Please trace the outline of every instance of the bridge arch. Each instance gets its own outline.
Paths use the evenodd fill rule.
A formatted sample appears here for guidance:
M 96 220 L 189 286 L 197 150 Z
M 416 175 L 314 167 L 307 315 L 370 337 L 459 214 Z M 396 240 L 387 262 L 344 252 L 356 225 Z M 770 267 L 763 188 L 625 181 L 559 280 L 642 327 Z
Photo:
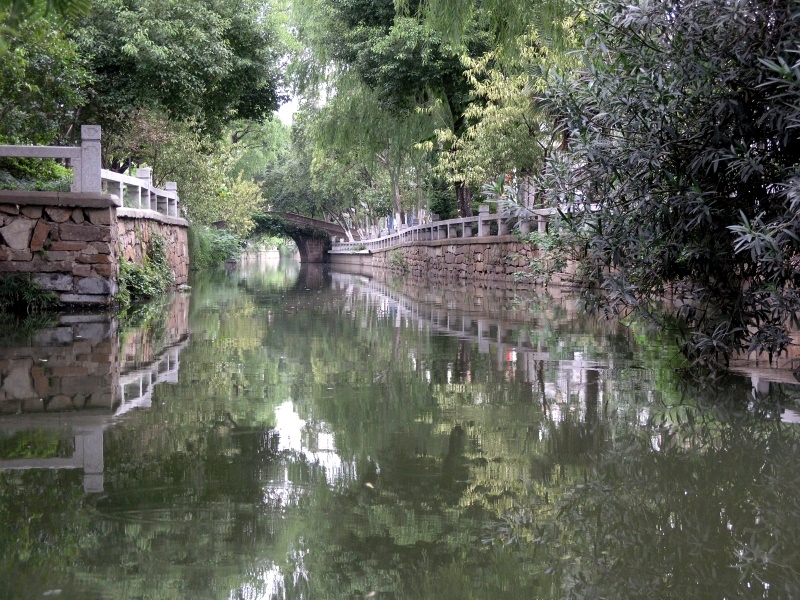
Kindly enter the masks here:
M 297 245 L 302 263 L 321 263 L 328 262 L 332 236 L 337 237 L 345 237 L 344 229 L 337 225 L 291 213 L 266 213 L 258 215 L 254 218 L 256 226 L 252 233 L 291 238 Z

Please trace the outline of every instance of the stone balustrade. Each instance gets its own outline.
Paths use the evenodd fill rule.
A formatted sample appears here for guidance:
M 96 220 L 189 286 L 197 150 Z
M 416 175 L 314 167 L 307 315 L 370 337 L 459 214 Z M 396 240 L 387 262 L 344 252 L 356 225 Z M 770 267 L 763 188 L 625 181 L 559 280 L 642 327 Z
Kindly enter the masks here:
M 101 127 L 97 125 L 81 125 L 81 147 L 59 147 L 0 145 L 0 156 L 5 157 L 68 159 L 73 172 L 72 193 L 100 193 L 102 189 L 101 176 Z
M 374 239 L 355 242 L 333 242 L 330 254 L 340 253 L 347 254 L 360 252 L 367 253 L 420 242 L 472 238 L 498 237 L 510 234 L 510 219 L 500 214 L 490 213 L 490 206 L 479 206 L 479 215 L 442 221 L 435 220 L 429 223 L 403 228 L 391 234 Z M 556 210 L 549 208 L 530 211 L 536 218 L 538 231 L 544 232 L 549 218 Z M 517 227 L 522 234 L 530 232 L 531 222 L 526 220 L 518 220 Z
M 136 178 L 101 169 L 100 156 L 100 126 L 86 125 L 81 127 L 82 138 L 81 147 L 0 146 L 0 156 L 68 159 L 73 169 L 73 183 L 71 192 L 48 192 L 0 190 L 0 273 L 27 274 L 44 289 L 54 293 L 63 304 L 104 306 L 112 303 L 117 293 L 120 260 L 144 264 L 152 236 L 159 235 L 166 241 L 167 257 L 176 285 L 187 282 L 189 266 L 187 221 L 180 217 L 180 206 L 176 183 L 167 182 L 165 191 L 152 186 L 150 168 L 139 168 Z
M 117 173 L 105 169 L 101 170 L 102 185 L 105 192 L 116 195 L 120 200 L 123 207 L 144 210 L 148 210 L 172 217 L 180 218 L 180 203 L 175 182 L 166 182 L 165 189 L 156 188 L 151 181 L 152 170 L 148 168 L 139 168 L 135 177 Z

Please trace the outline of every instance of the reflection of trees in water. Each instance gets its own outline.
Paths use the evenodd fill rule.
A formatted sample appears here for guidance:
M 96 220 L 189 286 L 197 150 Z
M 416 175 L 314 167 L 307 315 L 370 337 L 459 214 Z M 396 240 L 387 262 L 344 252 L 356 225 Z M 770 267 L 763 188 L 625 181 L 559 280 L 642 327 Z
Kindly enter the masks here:
M 496 539 L 506 541 L 510 534 L 523 543 L 520 551 L 544 553 L 566 598 L 708 598 L 713 597 L 788 598 L 800 595 L 800 497 L 793 492 L 800 483 L 800 433 L 746 411 L 735 397 L 704 408 L 683 405 L 679 413 L 667 408 L 668 418 L 656 414 L 647 426 L 618 429 L 614 440 L 593 448 L 584 446 L 588 460 L 583 481 L 570 484 L 551 508 L 535 503 L 493 525 Z M 534 465 L 546 475 L 550 465 Z

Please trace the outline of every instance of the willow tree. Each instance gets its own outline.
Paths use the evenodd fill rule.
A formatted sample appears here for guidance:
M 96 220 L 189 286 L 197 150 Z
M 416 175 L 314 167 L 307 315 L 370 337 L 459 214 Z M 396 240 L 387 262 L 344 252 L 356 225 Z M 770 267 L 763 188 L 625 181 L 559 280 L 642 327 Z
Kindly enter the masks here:
M 395 144 L 384 153 L 387 158 L 396 153 L 409 155 L 415 152 L 412 147 L 431 138 L 430 131 L 423 138 L 417 134 L 415 113 L 426 110 L 431 118 L 440 118 L 442 125 L 460 134 L 468 124 L 463 113 L 472 99 L 461 58 L 465 52 L 477 56 L 489 49 L 488 39 L 478 24 L 470 32 L 469 39 L 457 45 L 449 44 L 419 16 L 411 12 L 404 14 L 396 13 L 392 0 L 330 0 L 322 3 L 296 2 L 299 36 L 306 49 L 296 60 L 295 72 L 306 93 L 319 81 L 307 76 L 314 71 L 326 74 L 324 90 L 329 99 L 341 93 L 348 94 L 354 78 L 369 89 L 377 104 L 384 113 L 382 131 L 389 123 L 401 128 L 391 136 Z M 464 181 L 455 181 L 454 189 L 461 201 L 462 214 L 470 214 L 470 192 Z M 407 148 L 397 148 L 398 141 L 404 143 Z

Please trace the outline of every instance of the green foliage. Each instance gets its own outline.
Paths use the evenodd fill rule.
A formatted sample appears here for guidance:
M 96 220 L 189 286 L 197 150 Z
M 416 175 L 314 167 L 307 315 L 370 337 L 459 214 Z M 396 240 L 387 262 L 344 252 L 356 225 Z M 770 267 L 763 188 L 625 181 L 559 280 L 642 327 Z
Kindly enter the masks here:
M 673 315 L 683 317 L 689 330 L 682 349 L 689 358 L 711 364 L 726 361 L 733 352 L 744 350 L 780 355 L 789 340 L 788 332 L 800 313 L 796 259 L 800 246 L 800 224 L 797 219 L 800 151 L 796 127 L 800 93 L 795 70 L 800 23 L 794 3 L 751 0 L 730 4 L 707 0 L 685 4 L 668 1 L 627 3 L 613 0 L 598 3 L 580 73 L 553 75 L 542 105 L 562 127 L 567 151 L 552 156 L 544 186 L 555 203 L 569 202 L 576 230 L 590 236 L 585 263 L 590 281 L 600 282 L 612 311 L 625 306 L 647 311 L 655 300 L 668 294 L 676 301 Z
M 166 245 L 165 239 L 157 234 L 153 234 L 150 239 L 146 255 L 142 265 L 122 260 L 119 266 L 119 289 L 117 300 L 124 308 L 132 303 L 155 298 L 165 293 L 173 283 L 173 276 L 167 260 Z
M 226 131 L 233 146 L 233 155 L 229 171 L 234 178 L 240 175 L 248 179 L 263 180 L 269 166 L 279 163 L 285 155 L 290 142 L 290 129 L 279 120 L 274 118 L 264 123 L 258 123 L 254 121 L 238 121 L 231 123 Z
M 72 169 L 64 167 L 53 160 L 39 159 L 0 158 L 0 189 L 36 191 L 70 191 L 73 177 Z
M 490 49 L 479 25 L 472 28 L 464 46 L 453 46 L 446 43 L 412 11 L 396 14 L 391 0 L 349 0 L 344 2 L 296 3 L 301 40 L 309 46 L 311 52 L 300 55 L 297 61 L 307 61 L 309 55 L 321 62 L 315 66 L 327 74 L 325 89 L 333 92 L 316 118 L 318 138 L 312 140 L 322 148 L 314 156 L 321 174 L 335 172 L 332 166 L 338 164 L 365 188 L 376 189 L 378 171 L 385 171 L 380 197 L 391 201 L 391 212 L 398 217 L 414 209 L 426 209 L 424 194 L 431 167 L 432 149 L 428 143 L 434 136 L 435 129 L 445 127 L 460 135 L 465 125 L 464 111 L 471 98 L 469 84 L 463 72 L 462 53 L 479 54 Z M 357 194 L 338 194 L 337 200 L 358 210 Z M 306 93 L 314 93 L 310 86 L 305 86 Z
M 17 33 L 20 27 L 28 23 L 36 21 L 46 17 L 76 18 L 87 14 L 92 6 L 90 0 L 0 0 L 0 34 Z M 0 36 L 0 42 L 4 41 L 3 36 Z
M 282 42 L 271 8 L 254 1 L 212 0 L 170 1 L 146 0 L 134 3 L 127 0 L 100 0 L 93 2 L 92 14 L 75 34 L 84 53 L 91 58 L 95 81 L 91 101 L 82 118 L 100 123 L 109 133 L 124 129 L 127 116 L 132 110 L 145 108 L 165 111 L 171 119 L 195 121 L 200 128 L 215 135 L 220 134 L 224 124 L 237 119 L 263 120 L 278 107 L 281 75 L 279 71 Z
M 242 249 L 242 239 L 230 231 L 195 225 L 189 227 L 189 245 L 190 263 L 192 270 L 198 271 L 213 268 L 219 266 L 228 260 L 235 260 L 240 256 Z
M 24 20 L 18 24 L 18 29 L 5 36 L 0 31 L 0 39 L 5 39 L 6 49 L 0 56 L 0 95 L 3 99 L 0 109 L 0 144 L 50 144 L 56 141 L 63 142 L 69 140 L 69 131 L 76 123 L 78 111 L 88 98 L 87 90 L 92 81 L 90 68 L 75 42 L 66 35 L 62 23 L 50 17 Z M 3 7 L 0 6 L 0 29 L 2 22 Z M 29 4 L 44 5 L 43 1 Z
M 156 185 L 162 186 L 167 180 L 177 183 L 184 215 L 195 224 L 207 225 L 223 219 L 228 227 L 242 237 L 247 235 L 253 226 L 252 216 L 265 202 L 257 185 L 236 167 L 238 154 L 242 149 L 223 139 L 217 139 L 200 131 L 195 122 L 170 120 L 162 113 L 151 111 L 136 111 L 131 116 L 124 134 L 112 135 L 106 148 L 107 160 L 114 163 L 147 165 L 153 167 Z
M 538 282 L 547 284 L 551 282 L 553 276 L 564 272 L 567 266 L 570 253 L 573 246 L 571 237 L 563 236 L 554 231 L 545 233 L 534 232 L 521 236 L 521 239 L 536 248 L 538 255 L 528 264 L 528 271 L 516 273 L 515 277 L 520 279 L 531 278 Z
M 20 275 L 15 274 L 0 276 L 0 314 L 13 315 L 19 316 L 44 313 L 56 309 L 60 304 L 55 295 L 43 289 L 32 280 L 29 275 Z
M 277 215 L 271 214 L 260 214 L 253 217 L 256 223 L 255 234 L 266 234 L 275 237 L 308 237 L 330 241 L 330 236 L 326 231 L 307 225 L 301 225 L 290 222 Z

